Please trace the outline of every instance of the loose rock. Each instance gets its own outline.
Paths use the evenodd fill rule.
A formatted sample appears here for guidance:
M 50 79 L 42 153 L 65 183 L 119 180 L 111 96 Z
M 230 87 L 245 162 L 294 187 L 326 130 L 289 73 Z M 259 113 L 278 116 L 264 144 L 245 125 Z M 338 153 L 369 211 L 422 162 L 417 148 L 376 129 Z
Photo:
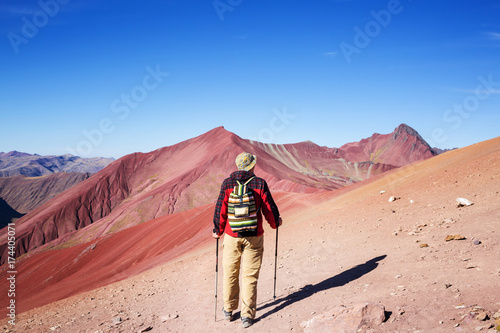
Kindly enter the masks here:
M 161 321 L 164 322 L 174 319 L 178 318 L 180 316 L 176 314 L 177 315 L 169 315 L 171 314 L 164 316 L 161 317 Z
M 446 242 L 453 240 L 465 240 L 466 238 L 466 237 L 459 235 L 447 235 L 445 239 L 445 241 L 448 241 Z
M 469 199 L 461 198 L 457 198 L 456 201 L 457 207 L 461 207 L 474 205 L 472 204 L 474 203 L 468 200 Z
M 389 202 L 393 202 L 401 198 L 399 197 L 391 196 L 388 200 Z
M 321 315 L 313 317 L 312 319 L 301 324 L 305 333 L 338 332 L 356 332 L 360 329 L 368 329 L 380 325 L 385 319 L 385 308 L 383 305 L 370 303 L 366 303 L 353 306 L 353 307 L 338 306 L 327 312 Z
M 487 313 L 483 311 L 484 312 L 480 312 L 476 317 L 477 320 L 481 321 L 485 321 L 489 319 L 489 317 Z

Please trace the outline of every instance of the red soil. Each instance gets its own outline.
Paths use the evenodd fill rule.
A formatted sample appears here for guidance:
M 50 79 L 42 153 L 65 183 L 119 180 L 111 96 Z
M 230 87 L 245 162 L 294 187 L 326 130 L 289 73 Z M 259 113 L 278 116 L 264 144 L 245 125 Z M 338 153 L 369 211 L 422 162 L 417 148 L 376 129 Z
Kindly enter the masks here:
M 426 332 L 474 331 L 477 327 L 494 321 L 480 322 L 471 315 L 481 308 L 491 316 L 500 309 L 498 288 L 500 244 L 498 240 L 500 213 L 500 196 L 498 188 L 500 157 L 500 137 L 482 143 L 451 152 L 389 172 L 381 176 L 338 191 L 308 194 L 275 192 L 275 196 L 285 222 L 280 231 L 277 301 L 272 300 L 274 262 L 274 232 L 266 227 L 266 250 L 259 285 L 258 321 L 250 330 L 272 332 L 300 330 L 300 323 L 335 306 L 371 302 L 383 304 L 391 316 L 385 324 L 373 328 L 373 332 L 421 331 Z M 210 236 L 213 205 L 199 208 L 148 222 L 73 248 L 42 252 L 25 256 L 18 263 L 18 315 L 16 328 L 44 333 L 52 328 L 62 332 L 89 331 L 138 331 L 150 327 L 159 332 L 242 331 L 241 324 L 224 322 L 213 318 L 214 242 Z M 455 202 L 457 196 L 473 200 L 474 206 L 457 208 Z M 448 234 L 465 236 L 467 240 L 445 242 Z M 4 270 L 0 282 L 2 293 L 7 289 Z M 119 315 L 124 321 L 116 325 L 111 321 Z M 401 198 L 391 203 L 387 200 L 391 195 Z M 70 295 L 76 295 L 54 303 L 46 304 Z M 122 279 L 108 286 L 92 289 Z M 2 297 L 1 307 L 7 305 Z

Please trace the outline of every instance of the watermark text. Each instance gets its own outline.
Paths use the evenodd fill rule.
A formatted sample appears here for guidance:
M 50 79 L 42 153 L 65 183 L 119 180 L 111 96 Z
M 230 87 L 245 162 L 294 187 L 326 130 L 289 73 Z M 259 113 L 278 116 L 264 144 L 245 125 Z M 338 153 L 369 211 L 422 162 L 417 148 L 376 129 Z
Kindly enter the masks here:
M 7 237 L 8 245 L 8 256 L 7 265 L 8 269 L 7 274 L 7 279 L 8 285 L 7 296 L 9 300 L 9 304 L 7 308 L 7 317 L 9 318 L 8 323 L 12 325 L 16 325 L 16 278 L 17 274 L 16 267 L 16 261 L 15 257 L 16 251 L 16 232 L 15 223 L 9 223 L 7 227 L 8 229 Z

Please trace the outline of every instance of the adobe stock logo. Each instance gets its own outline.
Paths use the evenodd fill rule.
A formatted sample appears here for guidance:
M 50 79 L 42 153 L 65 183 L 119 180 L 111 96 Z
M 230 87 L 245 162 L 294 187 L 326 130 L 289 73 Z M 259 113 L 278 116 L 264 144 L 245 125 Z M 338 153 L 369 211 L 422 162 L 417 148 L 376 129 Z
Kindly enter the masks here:
M 220 21 L 224 21 L 224 13 L 228 11 L 231 12 L 244 1 L 242 0 L 216 0 L 214 1 L 213 2 L 213 6 L 216 12 L 219 17 Z
M 135 86 L 127 93 L 122 93 L 120 97 L 112 101 L 110 106 L 111 112 L 117 114 L 118 119 L 122 121 L 129 117 L 131 110 L 135 109 L 148 97 L 149 93 L 157 88 L 170 73 L 162 72 L 159 65 L 154 69 L 149 66 L 145 68 L 147 74 L 143 76 L 141 83 Z M 115 129 L 116 120 L 107 117 L 100 120 L 97 127 L 89 130 L 85 129 L 81 132 L 85 139 L 81 139 L 78 143 L 75 148 L 67 146 L 66 151 L 75 156 L 86 157 L 90 156 L 95 148 L 99 146 L 103 143 L 105 136 L 111 134 Z
M 290 123 L 290 120 L 296 118 L 296 114 L 288 113 L 286 106 L 285 108 L 284 106 L 282 111 L 275 109 L 273 111 L 274 116 L 270 118 L 268 127 L 261 128 L 259 132 L 257 137 L 251 137 L 250 140 L 252 141 L 265 142 L 269 142 L 273 141 L 276 133 L 283 132 Z
M 20 50 L 19 48 L 21 44 L 26 44 L 37 35 L 40 29 L 46 26 L 49 22 L 50 18 L 54 18 L 59 13 L 60 5 L 68 4 L 69 0 L 49 0 L 45 1 L 41 0 L 37 3 L 40 9 L 34 13 L 30 19 L 24 15 L 21 19 L 23 25 L 21 29 L 21 35 L 17 34 L 13 32 L 9 32 L 7 35 L 14 52 L 17 54 Z
M 469 118 L 474 113 L 479 110 L 481 103 L 491 97 L 491 96 L 500 94 L 500 81 L 495 81 L 492 74 L 488 74 L 487 78 L 481 75 L 477 77 L 479 84 L 463 99 L 461 103 L 455 103 L 443 113 L 442 118 L 444 122 L 451 125 L 451 130 L 459 130 L 462 125 L 464 120 Z M 437 144 L 442 144 L 448 140 L 448 137 L 446 128 L 439 127 L 432 130 L 432 139 L 431 141 L 434 146 Z
M 354 27 L 355 34 L 353 40 L 353 45 L 344 41 L 339 44 L 339 46 L 348 64 L 352 62 L 352 56 L 355 54 L 360 54 L 361 50 L 369 46 L 373 38 L 379 36 L 382 31 L 382 29 L 388 27 L 392 20 L 393 16 L 401 13 L 404 9 L 399 0 L 389 0 L 387 4 L 387 9 L 383 9 L 377 12 L 373 10 L 369 12 L 374 19 L 369 21 L 364 25 L 364 30 L 357 26 Z

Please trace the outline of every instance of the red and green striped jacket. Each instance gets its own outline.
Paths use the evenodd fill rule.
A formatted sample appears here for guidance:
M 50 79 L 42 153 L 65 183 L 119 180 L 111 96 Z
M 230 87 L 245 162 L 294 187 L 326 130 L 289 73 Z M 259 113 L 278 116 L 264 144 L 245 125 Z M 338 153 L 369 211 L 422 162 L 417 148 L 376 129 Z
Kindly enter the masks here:
M 240 237 L 261 236 L 264 232 L 262 222 L 263 221 L 262 214 L 273 229 L 275 229 L 280 216 L 278 208 L 275 203 L 265 180 L 255 176 L 252 172 L 246 171 L 236 171 L 231 174 L 229 178 L 225 179 L 222 185 L 215 209 L 213 222 L 214 226 L 213 232 L 219 235 L 226 234 L 233 237 Z M 228 200 L 231 193 L 238 184 L 236 181 L 245 182 L 252 177 L 255 177 L 248 184 L 254 194 L 257 212 L 258 226 L 255 231 L 246 231 L 234 233 L 228 223 Z

